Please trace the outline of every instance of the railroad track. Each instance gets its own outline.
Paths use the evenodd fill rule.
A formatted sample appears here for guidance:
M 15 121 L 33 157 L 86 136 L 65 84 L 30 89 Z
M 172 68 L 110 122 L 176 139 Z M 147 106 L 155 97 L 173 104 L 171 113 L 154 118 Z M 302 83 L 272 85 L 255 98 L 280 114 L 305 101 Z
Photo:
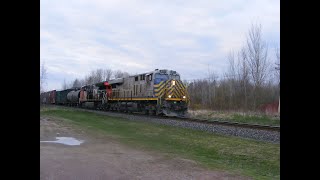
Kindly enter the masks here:
M 188 118 L 174 117 L 174 119 L 179 119 L 189 121 L 205 123 L 212 124 L 226 125 L 231 126 L 243 127 L 246 128 L 261 129 L 277 131 L 281 132 L 280 131 L 280 126 L 278 126 L 262 125 L 258 124 L 242 123 L 229 121 L 221 120 L 202 119 L 192 118 Z
M 259 129 L 273 131 L 279 131 L 280 133 L 280 126 L 261 125 L 259 124 L 242 123 L 229 121 L 222 120 L 200 119 L 196 118 L 180 117 L 161 116 L 151 115 L 147 115 L 139 113 L 130 113 L 114 111 L 105 111 L 94 109 L 81 108 L 65 106 L 61 106 L 64 107 L 66 107 L 78 109 L 91 110 L 89 111 L 103 112 L 119 114 L 134 115 L 134 116 L 149 117 L 163 119 L 171 119 L 183 121 L 196 122 L 204 123 L 209 124 L 216 124 L 221 125 L 238 127 L 255 129 Z
M 266 130 L 279 131 L 280 133 L 280 126 L 261 125 L 259 124 L 242 123 L 229 121 L 221 120 L 201 119 L 195 118 L 179 117 L 161 116 L 151 115 L 147 115 L 134 113 L 134 115 L 136 115 L 146 117 L 151 117 L 165 119 L 171 119 L 185 121 L 193 122 L 197 122 L 211 124 L 217 124 L 222 125 L 239 127 L 257 129 L 262 129 Z M 120 112 L 117 112 L 115 113 L 127 114 L 129 113 Z

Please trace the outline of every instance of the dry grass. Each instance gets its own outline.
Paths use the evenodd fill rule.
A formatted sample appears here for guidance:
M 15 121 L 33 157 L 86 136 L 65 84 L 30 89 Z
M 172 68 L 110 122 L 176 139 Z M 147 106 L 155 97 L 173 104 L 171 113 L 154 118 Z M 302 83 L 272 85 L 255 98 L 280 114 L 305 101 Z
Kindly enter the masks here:
M 276 125 L 280 125 L 280 117 L 278 116 L 265 115 L 265 114 L 254 112 L 248 112 L 228 111 L 224 111 L 204 110 L 189 110 L 188 112 L 190 117 L 192 118 L 196 118 L 212 120 L 224 120 L 240 122 L 251 123 L 257 124 Z

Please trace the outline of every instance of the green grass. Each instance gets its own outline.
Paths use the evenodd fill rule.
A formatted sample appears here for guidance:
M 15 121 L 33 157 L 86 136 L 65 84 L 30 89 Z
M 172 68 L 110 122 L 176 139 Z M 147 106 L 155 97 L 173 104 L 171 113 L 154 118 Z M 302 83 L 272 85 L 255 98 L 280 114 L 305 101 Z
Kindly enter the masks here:
M 45 108 L 40 110 L 41 116 L 51 116 L 70 120 L 74 123 L 83 127 L 88 127 L 92 130 L 102 132 L 117 138 L 121 142 L 136 146 L 150 150 L 154 150 L 167 153 L 173 156 L 177 156 L 194 160 L 211 169 L 226 170 L 230 172 L 236 173 L 256 179 L 280 179 L 280 145 L 238 138 L 212 134 L 205 132 L 186 129 L 150 123 L 142 122 L 129 121 L 125 119 L 100 115 L 94 113 L 56 108 Z
M 267 115 L 262 114 L 258 114 L 248 113 L 247 114 L 236 112 L 219 111 L 201 110 L 190 110 L 189 112 L 191 116 L 191 117 L 203 119 L 214 120 L 219 120 L 232 121 L 242 123 L 259 124 L 263 125 L 267 125 L 280 126 L 280 121 L 279 117 L 275 117 Z
M 235 114 L 231 116 L 233 117 L 227 120 L 238 122 L 247 123 L 255 124 L 270 125 L 279 126 L 280 124 L 280 120 L 274 119 L 268 116 L 264 115 L 260 116 L 254 115 L 243 115 Z

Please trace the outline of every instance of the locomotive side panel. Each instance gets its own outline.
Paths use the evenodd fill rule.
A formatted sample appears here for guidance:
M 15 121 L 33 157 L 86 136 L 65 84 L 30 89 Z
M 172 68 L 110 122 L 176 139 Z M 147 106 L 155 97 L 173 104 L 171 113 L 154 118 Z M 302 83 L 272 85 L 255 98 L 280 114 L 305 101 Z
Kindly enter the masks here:
M 132 88 L 134 96 L 135 97 L 144 98 L 148 97 L 148 87 L 149 83 L 148 85 L 145 74 L 140 74 L 133 77 L 133 84 Z

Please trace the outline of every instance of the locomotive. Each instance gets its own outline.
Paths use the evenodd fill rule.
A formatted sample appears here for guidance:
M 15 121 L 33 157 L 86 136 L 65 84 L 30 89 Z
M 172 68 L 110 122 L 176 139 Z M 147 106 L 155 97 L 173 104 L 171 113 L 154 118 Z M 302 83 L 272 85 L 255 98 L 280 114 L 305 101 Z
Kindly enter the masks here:
M 40 95 L 41 103 L 59 104 L 73 106 L 97 109 L 132 113 L 135 112 L 140 112 L 146 114 L 172 116 L 185 116 L 188 110 L 189 98 L 186 87 L 180 79 L 180 75 L 176 71 L 164 69 L 155 69 L 154 71 L 130 76 L 125 78 L 119 78 L 106 81 L 77 88 L 66 89 L 61 91 L 54 90 L 49 92 L 45 92 Z

